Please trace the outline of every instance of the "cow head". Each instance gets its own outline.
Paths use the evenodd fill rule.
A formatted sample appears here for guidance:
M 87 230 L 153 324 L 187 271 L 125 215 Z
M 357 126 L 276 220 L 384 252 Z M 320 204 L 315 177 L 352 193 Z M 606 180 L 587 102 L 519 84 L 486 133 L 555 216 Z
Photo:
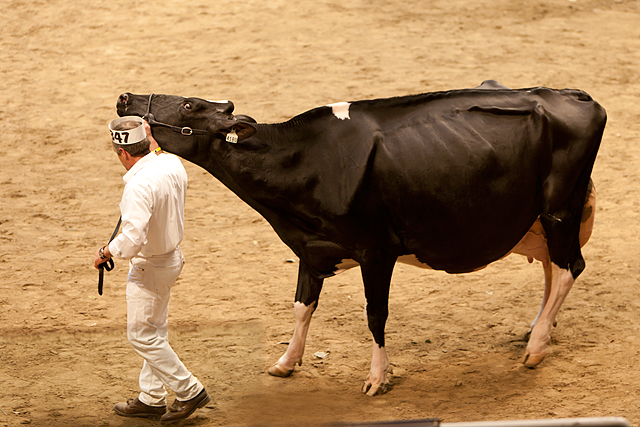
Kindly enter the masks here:
M 116 107 L 119 116 L 133 115 L 143 117 L 151 124 L 154 136 L 162 148 L 187 159 L 192 155 L 196 154 L 205 142 L 210 143 L 211 138 L 224 140 L 229 133 L 236 133 L 238 141 L 248 138 L 256 131 L 254 126 L 249 122 L 233 115 L 234 106 L 232 102 L 226 101 L 215 102 L 198 98 L 169 95 L 140 95 L 125 93 L 119 96 Z

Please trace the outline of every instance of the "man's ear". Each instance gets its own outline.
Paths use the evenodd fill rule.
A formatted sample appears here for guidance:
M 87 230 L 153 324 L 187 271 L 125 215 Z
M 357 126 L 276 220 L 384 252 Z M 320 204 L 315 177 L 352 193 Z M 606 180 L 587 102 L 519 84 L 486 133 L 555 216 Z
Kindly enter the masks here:
M 123 156 L 126 161 L 128 161 L 130 160 L 132 156 L 130 155 L 128 151 L 121 147 L 119 147 L 119 152 L 121 149 L 121 154 L 119 155 Z

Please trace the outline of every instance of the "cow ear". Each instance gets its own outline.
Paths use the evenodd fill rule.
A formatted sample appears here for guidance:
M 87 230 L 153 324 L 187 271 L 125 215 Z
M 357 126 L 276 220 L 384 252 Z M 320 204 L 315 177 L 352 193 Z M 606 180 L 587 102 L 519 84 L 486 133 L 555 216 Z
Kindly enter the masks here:
M 256 132 L 256 129 L 252 123 L 248 123 L 243 121 L 239 121 L 219 130 L 218 132 L 222 133 L 225 137 L 227 141 L 232 142 L 236 142 L 241 141 L 250 137 Z M 235 133 L 237 136 L 237 141 L 234 141 L 233 137 L 228 135 Z
M 238 125 L 234 126 L 236 129 L 236 133 L 238 134 L 239 140 L 242 140 L 251 137 L 256 131 L 256 129 L 253 124 L 245 122 L 239 122 Z

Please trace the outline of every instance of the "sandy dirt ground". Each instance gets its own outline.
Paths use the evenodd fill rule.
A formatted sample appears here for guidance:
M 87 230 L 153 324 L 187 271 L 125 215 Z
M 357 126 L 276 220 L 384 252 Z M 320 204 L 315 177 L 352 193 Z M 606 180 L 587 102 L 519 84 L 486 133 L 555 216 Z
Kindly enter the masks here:
M 290 379 L 270 378 L 266 370 L 282 353 L 295 325 L 292 311 L 298 260 L 259 216 L 202 169 L 184 162 L 190 177 L 183 248 L 188 263 L 173 293 L 170 319 L 172 346 L 212 394 L 212 402 L 182 424 L 191 426 L 298 425 L 436 417 L 445 422 L 572 417 L 621 416 L 640 426 L 640 253 L 640 6 L 636 0 L 403 0 L 241 0 L 230 2 L 211 0 L 136 2 L 117 0 L 0 0 L 0 128 L 2 133 L 0 171 L 0 426 L 148 426 L 155 422 L 122 419 L 112 412 L 113 405 L 137 394 L 137 376 L 142 363 L 126 341 L 124 286 L 128 266 L 122 261 L 107 276 L 104 296 L 97 296 L 93 252 L 108 239 L 117 220 L 124 170 L 111 150 L 106 123 L 116 117 L 114 105 L 120 92 L 177 94 L 234 101 L 237 111 L 265 122 L 281 122 L 310 108 L 335 102 L 393 96 L 476 86 L 486 79 L 495 79 L 510 87 L 571 87 L 586 90 L 607 109 L 609 119 L 593 175 L 598 195 L 596 228 L 584 252 L 587 265 L 561 310 L 547 359 L 533 371 L 520 365 L 524 335 L 538 310 L 543 290 L 542 266 L 513 255 L 476 274 L 452 275 L 399 265 L 394 273 L 387 330 L 389 355 L 394 369 L 389 394 L 369 399 L 358 390 L 369 368 L 371 340 L 364 318 L 364 295 L 358 270 L 326 280 L 302 365 Z M 329 353 L 323 360 L 313 356 L 319 351 Z

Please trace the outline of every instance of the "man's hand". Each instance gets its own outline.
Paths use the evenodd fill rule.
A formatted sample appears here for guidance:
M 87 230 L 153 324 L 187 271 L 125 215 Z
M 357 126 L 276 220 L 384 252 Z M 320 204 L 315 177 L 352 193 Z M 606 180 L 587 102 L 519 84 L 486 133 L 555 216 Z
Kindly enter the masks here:
M 94 267 L 98 270 L 100 265 L 106 262 L 112 257 L 109 251 L 109 248 L 107 244 L 106 246 L 97 250 L 94 255 Z M 101 258 L 99 253 L 102 248 L 103 250 L 103 256 L 106 258 Z

